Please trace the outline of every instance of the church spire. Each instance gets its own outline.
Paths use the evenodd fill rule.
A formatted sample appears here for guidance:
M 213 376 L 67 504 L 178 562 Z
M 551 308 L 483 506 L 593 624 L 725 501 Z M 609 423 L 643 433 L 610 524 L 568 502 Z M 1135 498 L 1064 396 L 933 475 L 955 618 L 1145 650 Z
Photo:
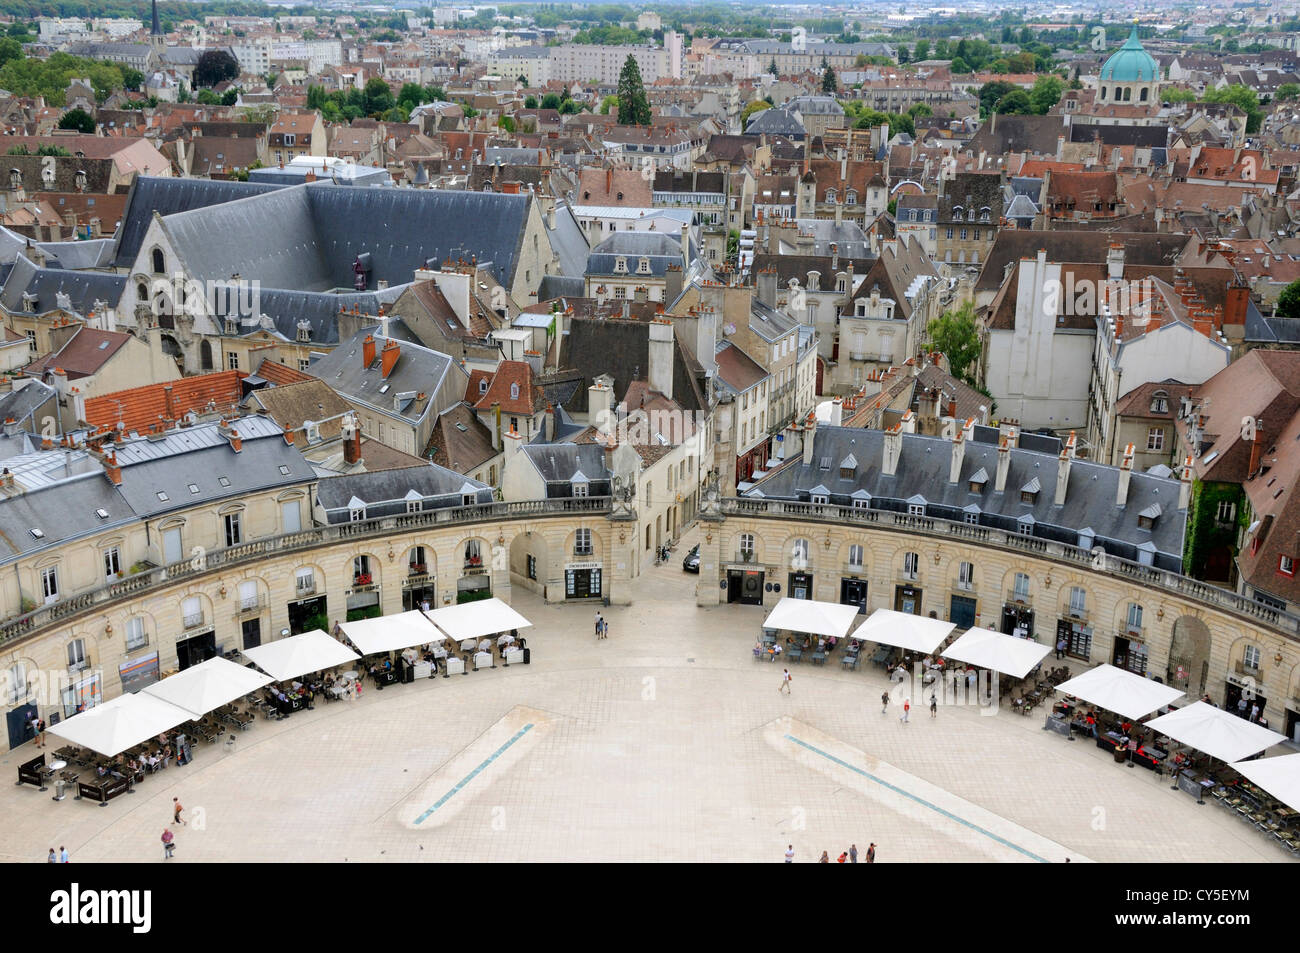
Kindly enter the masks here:
M 152 0 L 152 9 L 151 28 L 150 32 L 151 36 L 161 36 L 162 34 L 158 10 L 157 0 Z

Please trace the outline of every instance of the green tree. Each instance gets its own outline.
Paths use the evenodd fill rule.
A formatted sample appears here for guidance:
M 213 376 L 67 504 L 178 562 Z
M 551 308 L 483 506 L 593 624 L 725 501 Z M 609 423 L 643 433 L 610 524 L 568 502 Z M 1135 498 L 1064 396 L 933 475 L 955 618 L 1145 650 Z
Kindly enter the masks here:
M 1259 131 L 1264 114 L 1259 104 L 1258 97 L 1252 89 L 1243 85 L 1235 84 L 1219 89 L 1212 89 L 1207 91 L 1203 98 L 1205 102 L 1229 103 L 1239 106 L 1246 114 L 1247 120 L 1246 133 L 1255 133 Z
M 946 311 L 929 323 L 926 330 L 930 348 L 942 353 L 948 358 L 950 371 L 954 376 L 970 383 L 974 382 L 973 369 L 981 350 L 980 342 L 973 304 L 967 301 L 958 309 Z
M 763 100 L 757 100 L 747 104 L 742 111 L 741 116 L 741 120 L 742 126 L 747 123 L 750 117 L 756 113 L 773 107 L 771 104 Z
M 316 85 L 308 85 L 306 104 L 308 109 L 315 110 L 323 110 L 328 100 L 327 92 L 323 87 Z
M 535 97 L 530 95 L 525 98 L 524 105 L 524 109 L 538 109 L 538 101 Z
M 219 83 L 237 78 L 241 72 L 238 62 L 232 54 L 223 49 L 212 49 L 202 53 L 194 69 L 193 78 L 195 86 L 209 88 Z
M 527 76 L 521 73 L 517 78 L 518 83 L 523 86 L 528 86 L 529 82 Z
M 834 95 L 838 90 L 838 81 L 835 72 L 831 66 L 827 64 L 824 69 L 822 76 L 821 84 L 822 92 L 828 95 Z
M 616 116 L 618 113 L 618 105 L 619 101 L 617 96 L 613 95 L 605 96 L 599 108 L 598 112 L 603 115 L 608 115 L 612 111 Z
M 779 69 L 773 56 L 766 70 L 774 77 L 779 77 Z
M 93 117 L 84 110 L 78 107 L 63 114 L 58 123 L 58 128 L 64 130 L 75 130 L 79 132 L 89 134 L 95 132 L 95 123 Z
M 221 95 L 221 105 L 229 107 L 235 106 L 239 98 L 240 90 L 231 88 Z
M 618 106 L 618 121 L 620 125 L 649 125 L 651 121 L 651 111 L 637 61 L 630 53 L 626 59 L 621 71 L 617 88 Z
M 545 93 L 541 102 L 541 108 L 547 110 L 558 110 L 560 105 L 560 97 L 554 93 Z
M 1286 101 L 1300 99 L 1300 85 L 1293 83 L 1284 83 L 1277 88 L 1275 95 L 1275 99 L 1279 101 Z
M 933 110 L 928 104 L 919 102 L 912 105 L 908 110 L 908 115 L 915 119 L 923 117 L 928 117 L 933 116 Z
M 364 110 L 366 115 L 373 115 L 387 111 L 395 105 L 395 101 L 388 83 L 381 78 L 375 77 L 367 81 L 364 92 Z
M 144 81 L 144 76 L 141 71 L 121 64 L 120 69 L 122 76 L 124 89 L 131 91 L 136 91 L 140 90 Z
M 1059 101 L 1063 92 L 1063 83 L 1060 78 L 1052 74 L 1045 74 L 1037 77 L 1029 96 L 1034 113 L 1044 115 Z
M 22 59 L 23 55 L 21 43 L 17 40 L 10 37 L 6 37 L 0 40 L 0 67 L 12 60 Z
M 996 105 L 994 111 L 1000 114 L 1032 114 L 1034 110 L 1033 104 L 1028 93 L 1022 89 L 1016 88 L 1004 96 Z
M 1009 93 L 1017 88 L 1012 84 L 998 79 L 985 84 L 979 89 L 978 96 L 980 112 L 981 116 L 985 117 L 992 113 L 998 102 Z
M 931 50 L 929 40 L 925 39 L 919 39 L 916 44 L 913 53 L 913 61 L 922 61 L 929 58 Z
M 1287 318 L 1300 318 L 1300 278 L 1286 286 L 1280 294 L 1277 301 L 1276 310 L 1278 315 Z
M 426 92 L 424 87 L 417 83 L 404 83 L 397 97 L 397 103 L 405 108 L 408 112 L 425 102 Z
M 503 115 L 498 118 L 497 126 L 509 134 L 515 133 L 516 126 L 514 119 L 509 116 Z

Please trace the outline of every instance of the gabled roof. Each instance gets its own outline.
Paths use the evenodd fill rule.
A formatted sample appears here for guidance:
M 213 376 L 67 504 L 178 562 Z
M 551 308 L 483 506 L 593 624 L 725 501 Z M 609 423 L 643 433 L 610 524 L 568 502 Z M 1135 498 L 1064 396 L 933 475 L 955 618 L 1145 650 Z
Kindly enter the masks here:
M 83 326 L 57 351 L 39 358 L 23 369 L 28 376 L 39 377 L 48 369 L 63 369 L 70 380 L 86 377 L 96 373 L 120 350 L 131 340 L 131 335 L 122 332 L 104 331 Z

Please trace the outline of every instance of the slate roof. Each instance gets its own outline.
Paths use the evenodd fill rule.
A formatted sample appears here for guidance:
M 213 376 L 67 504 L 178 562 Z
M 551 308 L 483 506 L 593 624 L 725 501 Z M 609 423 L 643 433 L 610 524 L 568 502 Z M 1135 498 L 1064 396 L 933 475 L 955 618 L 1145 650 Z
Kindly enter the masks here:
M 599 374 L 608 373 L 614 380 L 615 401 L 622 399 L 632 381 L 646 378 L 649 366 L 649 323 L 642 321 L 614 319 L 585 319 L 574 317 L 568 320 L 569 333 L 563 339 L 560 367 L 577 371 L 586 381 L 573 392 L 571 401 L 564 405 L 573 413 L 585 413 L 587 409 L 587 387 Z M 674 336 L 673 399 L 687 411 L 706 410 L 706 402 L 699 389 L 694 369 L 699 366 L 687 357 L 680 339 Z
M 117 251 L 114 264 L 120 268 L 129 268 L 135 261 L 145 234 L 155 211 L 164 217 L 184 211 L 216 205 L 252 195 L 273 191 L 280 186 L 252 184 L 234 181 L 137 176 L 130 189 L 127 206 L 117 238 Z
M 460 394 L 465 371 L 447 355 L 409 342 L 400 342 L 401 352 L 387 379 L 382 376 L 380 353 L 390 338 L 377 333 L 378 328 L 362 329 L 329 353 L 313 361 L 308 371 L 349 400 L 367 405 L 385 414 L 413 423 L 423 418 L 434 406 L 434 397 L 445 384 Z M 362 364 L 363 341 L 369 333 L 375 336 L 376 359 L 368 366 Z M 400 407 L 394 401 L 401 393 L 424 393 L 428 399 L 422 405 L 410 400 Z M 448 383 L 448 375 L 461 375 L 454 383 Z
M 438 190 L 368 189 L 317 183 L 259 193 L 242 199 L 168 216 L 164 222 L 178 253 L 195 279 L 226 279 L 235 272 L 247 280 L 261 280 L 263 287 L 318 291 L 353 287 L 353 266 L 359 255 L 370 256 L 369 287 L 382 279 L 394 284 L 410 282 L 415 270 L 450 257 L 490 262 L 494 277 L 508 288 L 512 282 L 532 198 L 526 195 Z
M 1058 231 L 1036 231 L 1016 229 L 1000 229 L 976 281 L 975 292 L 994 291 L 1001 285 L 1004 271 L 1008 263 L 1036 256 L 1039 249 L 1045 249 L 1048 262 L 1073 263 L 1090 263 L 1105 262 L 1110 243 L 1124 244 L 1125 265 L 1173 265 L 1190 239 L 1186 234 L 1098 232 L 1073 229 Z
M 970 492 L 971 477 L 982 469 L 989 475 L 997 473 L 998 447 L 975 440 L 966 445 L 959 482 L 949 483 L 952 443 L 945 438 L 903 433 L 902 450 L 894 476 L 881 473 L 885 432 L 819 425 L 815 434 L 811 465 L 804 466 L 800 456 L 762 479 L 746 494 L 774 499 L 809 501 L 811 489 L 819 483 L 829 488 L 830 503 L 849 506 L 855 490 L 871 494 L 871 508 L 907 513 L 907 501 L 919 496 L 925 500 L 927 516 L 962 522 L 964 509 L 973 504 L 980 508 L 980 524 L 1021 533 L 1028 516 L 1032 535 L 1079 546 L 1079 531 L 1091 528 L 1096 544 L 1111 554 L 1137 562 L 1139 546 L 1154 544 L 1156 566 L 1180 573 L 1186 513 L 1177 509 L 1179 481 L 1138 472 L 1131 473 L 1126 505 L 1116 506 L 1119 469 L 1076 458 L 1071 463 L 1065 502 L 1058 507 L 1054 502 L 1059 456 L 1021 448 L 1011 450 L 1005 491 L 998 493 L 992 478 L 977 492 Z M 1164 511 L 1150 530 L 1138 527 L 1138 514 L 1157 502 Z M 852 453 L 860 464 L 853 476 L 841 477 L 837 462 Z M 1036 479 L 1042 488 L 1032 504 L 1022 502 L 1021 489 Z
M 326 509 L 330 522 L 349 521 L 349 504 L 355 499 L 364 502 L 368 516 L 384 515 L 380 510 L 386 504 L 397 512 L 405 512 L 407 502 L 418 500 L 427 505 L 458 506 L 462 504 L 462 494 L 474 493 L 479 503 L 491 503 L 493 491 L 484 484 L 432 462 L 420 466 L 404 467 L 322 478 L 317 486 L 317 500 Z
M 610 480 L 610 475 L 605 463 L 604 447 L 596 444 L 557 443 L 547 444 L 530 444 L 521 447 L 519 452 L 525 455 L 545 481 L 552 483 L 567 483 L 579 472 L 591 482 Z M 593 492 L 592 495 L 606 495 Z
M 73 271 L 59 268 L 39 267 L 24 255 L 19 255 L 0 292 L 0 306 L 13 313 L 25 311 L 24 295 L 36 295 L 35 313 L 43 313 L 56 309 L 58 294 L 66 294 L 69 299 L 68 309 L 83 316 L 92 311 L 96 301 L 101 300 L 111 307 L 115 307 L 121 298 L 128 276 L 89 271 Z

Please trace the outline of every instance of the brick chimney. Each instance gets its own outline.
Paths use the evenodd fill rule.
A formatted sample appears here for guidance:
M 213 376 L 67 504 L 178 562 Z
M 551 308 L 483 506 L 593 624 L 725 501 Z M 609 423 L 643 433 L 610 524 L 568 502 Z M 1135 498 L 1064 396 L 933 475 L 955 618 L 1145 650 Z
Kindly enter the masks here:
M 882 474 L 888 476 L 895 475 L 901 454 L 902 444 L 902 437 L 904 430 L 904 424 L 900 423 L 884 431 L 883 450 L 883 457 L 881 469 Z
M 1125 448 L 1123 459 L 1119 468 L 1119 478 L 1117 488 L 1116 505 L 1120 507 L 1126 506 L 1128 493 L 1134 462 L 1134 444 L 1130 443 Z
M 1071 462 L 1075 456 L 1077 439 L 1073 430 L 1061 451 L 1058 461 L 1058 468 L 1054 501 L 1054 505 L 1063 505 L 1066 500 Z
M 231 427 L 228 437 L 230 444 L 234 452 L 238 453 L 242 451 L 242 439 L 239 435 L 237 430 Z
M 1223 324 L 1232 325 L 1244 325 L 1250 296 L 1249 284 L 1240 275 L 1235 275 L 1233 279 L 1229 282 L 1225 291 Z
M 995 482 L 995 491 L 1000 493 L 1005 491 L 1009 469 L 1011 448 L 1014 444 L 1009 436 L 1002 436 L 999 441 Z
M 176 418 L 173 396 L 173 387 L 169 384 L 163 387 L 164 394 L 165 418 L 168 420 L 175 420 Z
M 804 430 L 802 438 L 802 462 L 804 466 L 811 466 L 813 459 L 814 442 L 817 426 L 815 413 L 809 412 L 804 424 Z
M 103 459 L 103 464 L 107 477 L 114 486 L 121 486 L 122 480 L 121 470 L 116 459 L 115 451 L 110 451 Z
M 342 419 L 341 432 L 345 464 L 356 465 L 361 459 L 360 448 L 361 439 L 360 428 L 354 414 L 349 414 Z
M 950 455 L 950 463 L 949 484 L 959 484 L 964 459 L 965 447 L 965 429 L 957 429 L 954 425 L 954 430 Z
M 384 346 L 381 352 L 381 371 L 382 375 L 385 379 L 389 377 L 400 355 L 400 347 L 395 341 L 389 340 Z
M 367 368 L 374 362 L 376 354 L 376 345 L 374 337 L 368 334 L 363 342 L 363 367 Z

